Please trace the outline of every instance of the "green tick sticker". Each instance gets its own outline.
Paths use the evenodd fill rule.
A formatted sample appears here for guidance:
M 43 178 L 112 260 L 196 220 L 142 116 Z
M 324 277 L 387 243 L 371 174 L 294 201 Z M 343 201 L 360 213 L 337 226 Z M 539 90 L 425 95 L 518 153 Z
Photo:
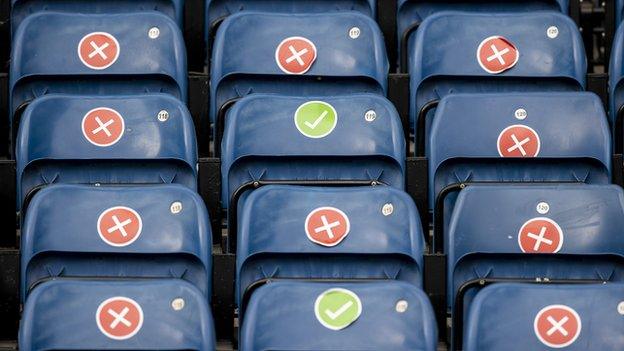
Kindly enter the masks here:
M 294 115 L 294 121 L 297 128 L 304 136 L 311 138 L 321 138 L 326 136 L 333 131 L 337 123 L 338 116 L 336 110 L 328 103 L 320 101 L 309 101 L 299 106 Z
M 358 319 L 362 311 L 362 307 L 361 302 L 358 296 L 350 290 L 339 288 L 332 288 L 322 293 L 317 297 L 314 308 L 317 320 L 325 327 L 332 330 L 340 330 L 346 328 Z

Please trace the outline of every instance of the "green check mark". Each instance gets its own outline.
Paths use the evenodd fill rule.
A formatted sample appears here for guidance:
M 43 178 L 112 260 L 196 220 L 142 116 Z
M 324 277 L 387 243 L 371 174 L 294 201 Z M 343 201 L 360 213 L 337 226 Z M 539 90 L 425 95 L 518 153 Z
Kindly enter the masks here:
M 305 136 L 311 138 L 322 138 L 330 134 L 334 129 L 337 123 L 338 116 L 336 111 L 332 105 L 322 101 L 309 101 L 299 106 L 295 113 L 294 120 L 297 129 Z
M 315 303 L 315 314 L 319 322 L 328 329 L 335 330 L 340 330 L 346 328 L 358 319 L 362 311 L 362 307 L 361 302 L 358 296 L 350 290 L 339 288 L 334 288 L 326 291 L 319 295 Z

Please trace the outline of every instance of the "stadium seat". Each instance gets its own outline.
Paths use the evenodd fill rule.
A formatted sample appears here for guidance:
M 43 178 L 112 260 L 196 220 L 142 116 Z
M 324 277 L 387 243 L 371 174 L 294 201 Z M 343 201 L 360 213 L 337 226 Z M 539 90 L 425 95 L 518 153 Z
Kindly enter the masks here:
M 11 0 L 12 7 L 11 16 L 11 21 L 12 33 L 15 33 L 20 23 L 28 16 L 34 13 L 51 11 L 54 12 L 100 14 L 100 13 L 109 14 L 130 13 L 156 11 L 164 14 L 176 21 L 178 25 L 182 26 L 184 12 L 184 0 L 124 0 L 120 1 L 84 0 Z
M 410 123 L 414 129 L 422 112 L 429 126 L 436 102 L 448 95 L 458 93 L 479 93 L 579 91 L 585 88 L 586 60 L 582 39 L 576 24 L 565 15 L 554 12 L 541 12 L 522 14 L 483 14 L 452 12 L 446 12 L 429 16 L 421 25 L 416 34 L 410 38 L 408 51 L 410 80 Z
M 445 228 L 457 193 L 463 183 L 546 182 L 572 182 L 596 184 L 608 184 L 611 180 L 611 145 L 607 119 L 600 99 L 592 93 L 578 92 L 551 93 L 459 94 L 450 95 L 443 99 L 437 109 L 432 124 L 429 146 L 429 170 L 430 208 L 439 219 L 441 214 L 445 220 L 441 228 Z M 441 193 L 447 197 L 436 200 Z
M 27 351 L 60 350 L 177 350 L 210 351 L 215 350 L 215 335 L 213 322 L 207 300 L 192 284 L 176 279 L 156 280 L 95 281 L 85 280 L 57 280 L 44 283 L 33 290 L 25 304 L 19 335 L 19 349 Z
M 387 99 L 374 94 L 360 94 L 326 97 L 298 97 L 258 94 L 253 94 L 242 99 L 228 111 L 222 146 L 222 206 L 226 208 L 232 196 L 238 189 L 255 181 L 365 181 L 393 186 L 400 189 L 404 189 L 405 153 L 405 140 L 400 120 L 395 109 Z
M 423 230 L 416 207 L 407 193 L 390 187 L 359 187 L 333 188 L 269 185 L 252 192 L 244 201 L 238 220 L 237 280 L 239 299 L 239 311 L 244 310 L 244 300 L 259 286 L 267 281 L 286 279 L 319 280 L 334 279 L 400 280 L 422 287 L 424 240 Z M 272 212 L 266 209 L 279 209 Z
M 556 282 L 624 282 L 624 237 L 621 229 L 624 224 L 624 194 L 621 188 L 615 185 L 596 185 L 572 184 L 568 185 L 524 185 L 520 186 L 476 185 L 470 186 L 460 192 L 451 220 L 449 232 L 447 285 L 449 289 L 447 302 L 453 313 L 454 326 L 461 322 L 464 311 L 472 308 L 474 294 L 487 282 L 533 282 L 537 281 Z M 526 350 L 535 350 L 523 344 Z
M 486 0 L 482 1 L 460 0 L 446 0 L 442 1 L 430 0 L 396 0 L 398 8 L 397 13 L 397 27 L 399 43 L 399 55 L 405 49 L 407 44 L 425 18 L 437 13 L 445 11 L 456 11 L 475 12 L 492 14 L 493 13 L 529 13 L 539 11 L 555 11 L 567 13 L 569 8 L 569 0 L 518 0 L 506 1 Z M 407 68 L 402 65 L 405 70 Z
M 613 46 L 611 53 L 609 72 L 609 87 L 610 121 L 613 128 L 614 144 L 614 149 L 615 153 L 622 153 L 624 148 L 623 146 L 624 142 L 624 82 L 624 25 L 620 25 L 615 35 L 613 42 Z
M 18 208 L 24 202 L 28 202 L 34 193 L 42 187 L 55 183 L 94 184 L 110 185 L 117 184 L 156 184 L 179 183 L 195 191 L 197 184 L 197 148 L 193 123 L 187 109 L 182 102 L 166 94 L 147 94 L 138 96 L 86 96 L 50 95 L 38 98 L 30 104 L 24 114 L 17 138 L 16 157 L 17 170 Z
M 563 349 L 573 351 L 599 350 L 608 351 L 615 351 L 624 349 L 624 340 L 622 334 L 624 327 L 624 306 L 623 302 L 624 288 L 623 284 L 589 285 L 540 285 L 518 284 L 496 284 L 483 289 L 478 295 L 471 309 L 466 327 L 464 351 L 486 351 L 505 350 L 514 351 Z
M 117 187 L 99 187 L 76 185 L 54 185 L 41 190 L 33 198 L 22 227 L 21 264 L 21 291 L 23 300 L 33 287 L 45 281 L 60 278 L 126 279 L 135 278 L 179 278 L 191 282 L 209 299 L 211 292 L 211 230 L 205 205 L 197 193 L 179 185 Z
M 185 46 L 180 29 L 171 19 L 164 15 L 154 12 L 147 13 L 91 15 L 45 12 L 27 16 L 13 37 L 10 73 L 10 118 L 18 120 L 25 107 L 36 97 L 52 93 L 91 95 L 114 95 L 156 93 L 167 93 L 183 101 L 187 100 L 187 79 Z
M 224 19 L 231 15 L 244 11 L 274 13 L 284 13 L 289 14 L 302 13 L 307 14 L 337 12 L 357 11 L 374 19 L 376 16 L 376 11 L 377 5 L 375 0 L 309 0 L 305 1 L 295 0 L 286 1 L 264 0 L 206 0 L 206 29 L 207 39 L 216 32 L 217 29 Z
M 384 95 L 387 89 L 387 76 L 389 67 L 382 35 L 377 25 L 371 18 L 356 12 L 312 14 L 277 14 L 241 12 L 226 19 L 218 29 L 212 52 L 211 75 L 211 101 L 210 120 L 213 124 L 237 99 L 252 93 L 278 93 L 295 96 L 329 96 L 367 92 Z
M 429 300 L 422 290 L 410 284 L 391 281 L 387 282 L 329 283 L 276 282 L 262 286 L 253 296 L 241 328 L 240 351 L 299 350 L 331 351 L 340 350 L 382 350 L 409 351 L 413 350 L 432 351 L 437 350 L 437 334 L 434 316 Z

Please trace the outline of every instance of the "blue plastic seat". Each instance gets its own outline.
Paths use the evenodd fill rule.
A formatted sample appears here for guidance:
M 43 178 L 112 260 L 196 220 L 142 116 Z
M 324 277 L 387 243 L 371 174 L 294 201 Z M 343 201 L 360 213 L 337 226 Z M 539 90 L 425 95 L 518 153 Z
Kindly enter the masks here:
M 361 187 L 333 188 L 269 185 L 252 192 L 243 202 L 238 219 L 237 281 L 240 310 L 244 308 L 240 302 L 257 287 L 269 280 L 292 279 L 311 280 L 337 279 L 400 280 L 421 287 L 423 271 L 424 233 L 416 207 L 407 193 L 390 187 Z M 318 222 L 318 216 L 325 216 L 329 227 L 322 227 L 323 222 Z
M 141 12 L 156 11 L 166 15 L 182 26 L 184 14 L 184 0 L 132 0 L 116 1 L 84 0 L 11 0 L 12 7 L 11 18 L 11 22 L 12 32 L 15 33 L 20 23 L 28 16 L 34 13 L 49 11 L 56 12 L 76 13 L 107 14 L 132 13 Z
M 276 282 L 261 287 L 254 293 L 241 328 L 240 351 L 297 350 L 333 351 L 338 350 L 388 350 L 405 351 L 412 350 L 435 351 L 437 346 L 437 333 L 435 320 L 429 300 L 422 290 L 410 284 L 398 282 L 332 283 Z M 326 293 L 332 293 L 329 289 L 337 289 L 344 297 L 353 296 L 342 305 L 347 307 L 343 314 L 351 317 L 357 316 L 356 311 L 349 311 L 360 307 L 359 318 L 339 331 L 324 326 L 316 316 L 315 309 L 322 313 L 327 312 L 314 306 L 331 306 L 315 302 Z M 330 327 L 338 328 L 347 323 L 348 319 L 344 318 Z M 341 303 L 340 295 L 336 295 L 336 302 Z
M 304 1 L 249 0 L 206 0 L 206 34 L 209 35 L 215 31 L 223 20 L 229 16 L 244 11 L 293 14 L 298 13 L 303 13 L 307 14 L 337 12 L 356 11 L 375 19 L 377 5 L 375 0 L 326 0 Z
M 240 100 L 228 111 L 222 145 L 222 205 L 227 208 L 233 193 L 243 185 L 257 181 L 291 180 L 296 181 L 310 180 L 317 181 L 331 180 L 348 181 L 371 181 L 404 189 L 405 155 L 405 140 L 400 120 L 395 108 L 386 98 L 373 94 L 360 94 L 326 97 L 298 97 L 258 94 L 253 94 Z M 329 133 L 324 136 L 318 134 L 310 137 L 299 131 L 294 117 L 300 107 L 313 101 L 322 101 L 325 105 L 326 119 L 334 115 L 335 126 L 326 128 Z M 367 121 L 365 114 L 372 110 L 376 115 L 371 121 Z
M 624 130 L 622 129 L 624 124 L 624 60 L 624 25 L 619 25 L 613 41 L 613 46 L 611 53 L 609 72 L 609 97 L 610 109 L 609 113 L 611 125 L 613 129 L 614 141 L 614 151 L 621 154 L 624 141 Z M 618 17 L 621 22 L 621 9 L 618 13 Z
M 607 119 L 600 100 L 595 94 L 582 92 L 574 93 L 453 94 L 443 99 L 437 109 L 432 125 L 429 143 L 429 168 L 430 208 L 435 212 L 436 197 L 459 184 L 485 182 L 495 183 L 512 182 L 572 182 L 596 184 L 607 184 L 611 182 L 611 143 Z M 449 192 L 442 204 L 445 210 L 438 212 L 447 220 L 452 209 L 457 189 Z
M 617 185 L 595 185 L 573 184 L 569 185 L 524 185 L 520 186 L 476 185 L 470 186 L 460 192 L 451 219 L 448 238 L 448 306 L 453 306 L 460 298 L 467 307 L 477 287 L 463 287 L 463 298 L 459 292 L 462 285 L 482 279 L 537 280 L 567 280 L 624 281 L 624 237 L 621 229 L 624 225 L 624 191 Z
M 186 53 L 182 34 L 175 22 L 165 15 L 155 12 L 123 14 L 78 14 L 43 12 L 28 16 L 13 36 L 10 73 L 10 119 L 18 119 L 28 103 L 37 97 L 52 93 L 91 95 L 121 95 L 155 93 L 167 93 L 183 101 L 187 100 L 187 84 Z
M 99 187 L 75 185 L 55 185 L 43 189 L 34 196 L 24 221 L 21 237 L 21 287 L 22 301 L 34 286 L 51 279 L 92 278 L 110 279 L 115 278 L 179 278 L 191 282 L 209 299 L 211 294 L 211 230 L 206 208 L 199 195 L 185 187 L 176 185 L 117 187 Z M 117 222 L 108 224 L 109 216 L 117 215 Z M 179 212 L 174 211 L 174 204 L 180 208 Z
M 79 280 L 59 280 L 44 283 L 33 290 L 25 304 L 19 335 L 19 349 L 27 351 L 60 350 L 182 350 L 205 351 L 215 350 L 215 335 L 213 322 L 207 300 L 196 287 L 184 281 L 176 279 L 154 280 L 101 281 Z
M 576 24 L 567 16 L 554 12 L 542 12 L 518 14 L 487 14 L 452 12 L 443 12 L 428 17 L 421 25 L 416 34 L 410 38 L 408 51 L 410 80 L 410 123 L 414 129 L 421 109 L 430 102 L 439 100 L 448 95 L 458 93 L 480 93 L 577 91 L 584 90 L 587 64 L 582 40 Z M 507 70 L 497 74 L 486 71 L 479 62 L 477 53 L 481 43 L 487 44 L 481 48 L 484 54 L 494 53 L 486 40 L 499 35 L 518 50 L 517 62 Z M 513 50 L 495 43 L 500 59 L 507 68 L 514 62 Z M 496 64 L 499 58 L 495 55 L 485 58 Z M 433 110 L 428 110 L 427 124 L 433 116 Z
M 569 7 L 569 0 L 518 0 L 504 1 L 488 0 L 484 1 L 460 0 L 446 0 L 442 1 L 428 0 L 397 0 L 397 33 L 399 41 L 399 45 L 403 42 L 407 43 L 420 25 L 426 18 L 434 14 L 445 11 L 455 11 L 474 12 L 491 14 L 494 13 L 515 13 L 543 11 L 555 11 L 564 13 L 568 13 Z M 402 47 L 399 46 L 399 54 L 401 54 Z
M 237 99 L 252 93 L 277 93 L 295 96 L 329 96 L 364 92 L 385 95 L 387 88 L 387 76 L 389 67 L 382 35 L 376 23 L 369 17 L 357 12 L 344 12 L 313 14 L 274 14 L 257 12 L 242 12 L 225 19 L 218 30 L 212 51 L 211 74 L 211 97 L 210 120 L 213 124 L 218 118 L 219 110 L 225 110 Z M 283 49 L 284 56 L 278 59 L 278 48 Z
M 515 351 L 563 349 L 573 351 L 598 350 L 611 351 L 622 350 L 624 346 L 622 335 L 624 328 L 624 320 L 621 309 L 624 292 L 624 284 L 590 285 L 547 285 L 495 284 L 484 289 L 479 293 L 471 309 L 464 337 L 464 351 L 485 351 L 504 350 Z
M 41 187 L 55 183 L 94 184 L 110 185 L 115 184 L 158 184 L 179 183 L 195 191 L 197 184 L 197 148 L 193 124 L 188 110 L 182 102 L 166 94 L 151 94 L 136 96 L 86 96 L 50 95 L 36 99 L 28 107 L 23 116 L 18 135 L 16 148 L 18 207 L 32 196 Z M 107 138 L 107 130 L 110 135 L 110 146 L 107 139 L 93 139 L 93 136 Z M 159 120 L 162 111 L 168 115 L 168 119 Z M 99 117 L 100 127 L 89 122 L 96 123 Z

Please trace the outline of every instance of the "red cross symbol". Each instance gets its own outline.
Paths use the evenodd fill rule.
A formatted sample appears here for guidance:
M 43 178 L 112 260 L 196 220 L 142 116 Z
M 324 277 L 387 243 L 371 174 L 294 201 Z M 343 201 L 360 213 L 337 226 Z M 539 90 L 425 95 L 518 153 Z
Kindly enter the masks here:
M 97 70 L 102 70 L 111 66 L 119 58 L 120 47 L 116 38 L 110 34 L 105 32 L 94 32 L 84 36 L 80 41 L 78 47 L 78 55 L 83 64 L 92 69 Z
M 538 339 L 547 346 L 553 348 L 561 348 L 569 346 L 576 341 L 580 334 L 582 325 L 580 315 L 573 309 L 564 305 L 551 305 L 545 307 L 539 311 L 534 320 L 534 330 Z
M 501 36 L 492 36 L 483 40 L 479 45 L 477 51 L 477 59 L 481 67 L 487 72 L 493 74 L 501 73 L 513 67 L 518 62 L 519 56 L 519 52 L 512 42 Z
M 120 206 L 116 206 L 108 209 L 101 213 L 97 222 L 97 228 L 99 235 L 103 241 L 112 246 L 119 247 L 123 247 L 129 245 L 138 239 L 142 230 L 142 221 L 140 215 L 134 210 L 128 207 Z
M 513 125 L 504 129 L 498 136 L 497 143 L 498 152 L 501 157 L 536 157 L 539 153 L 541 144 L 539 136 L 536 131 L 529 127 L 524 125 Z
M 143 322 L 143 312 L 139 304 L 130 298 L 118 296 L 107 299 L 100 304 L 96 312 L 96 320 L 98 328 L 103 334 L 112 339 L 119 340 L 123 340 L 128 339 L 138 333 L 142 326 Z
M 317 55 L 317 51 L 313 42 L 306 38 L 302 37 L 290 37 L 283 40 L 276 49 L 275 53 L 275 57 L 277 64 L 282 71 L 288 74 L 304 74 L 309 70 L 316 59 Z
M 94 145 L 102 147 L 111 146 L 120 140 L 123 135 L 125 128 L 125 123 L 123 117 L 116 111 L 112 109 L 103 107 L 99 107 L 91 110 L 84 115 L 82 122 L 82 131 L 85 138 Z
M 537 217 L 525 222 L 520 229 L 518 235 L 518 242 L 522 252 L 529 253 L 555 253 L 559 252 L 563 244 L 564 238 L 562 229 L 556 222 L 551 219 L 544 217 Z
M 323 246 L 330 247 L 338 245 L 348 234 L 350 230 L 350 223 L 346 214 L 342 211 L 333 207 L 320 207 L 310 212 L 305 221 L 305 228 L 306 234 L 311 241 Z

